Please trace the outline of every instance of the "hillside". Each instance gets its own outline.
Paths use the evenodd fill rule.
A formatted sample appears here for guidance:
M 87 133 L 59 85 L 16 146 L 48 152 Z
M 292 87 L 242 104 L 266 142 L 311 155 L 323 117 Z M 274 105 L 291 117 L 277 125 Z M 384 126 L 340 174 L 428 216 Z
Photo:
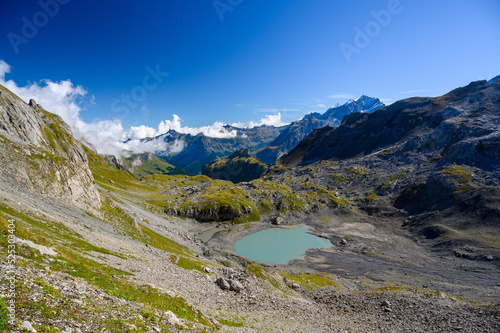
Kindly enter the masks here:
M 454 226 L 446 228 L 448 241 L 462 237 L 468 247 L 458 247 L 458 255 L 436 251 L 429 242 L 443 229 L 431 228 L 417 243 L 412 229 L 427 218 L 425 212 L 412 218 L 383 199 L 383 193 L 399 193 L 396 189 L 413 175 L 410 171 L 391 174 L 395 170 L 388 168 L 381 178 L 382 163 L 379 169 L 361 169 L 360 162 L 324 161 L 302 166 L 274 166 L 263 178 L 238 183 L 201 176 L 154 174 L 138 179 L 122 166 L 100 156 L 74 139 L 67 124 L 32 101 L 28 104 L 0 86 L 0 140 L 2 159 L 0 166 L 0 256 L 2 260 L 0 286 L 0 331 L 75 332 L 251 332 L 440 331 L 497 332 L 500 328 L 498 249 L 498 240 L 493 217 L 490 225 L 464 231 Z M 272 223 L 281 228 L 306 224 L 311 233 L 331 240 L 332 248 L 310 250 L 288 264 L 276 265 L 256 261 L 237 255 L 232 244 L 243 236 L 268 228 Z M 494 193 L 494 180 L 475 170 L 469 175 L 468 167 L 444 169 L 441 176 L 461 195 L 480 183 L 475 179 L 482 176 Z M 15 326 L 8 323 L 11 288 L 15 288 Z M 471 205 L 496 208 L 498 203 L 490 198 L 485 202 L 471 200 Z M 359 193 L 372 190 L 376 183 L 388 183 L 375 193 L 362 197 Z M 202 241 L 201 234 L 213 230 L 217 231 L 209 241 Z M 243 149 L 231 158 L 248 158 L 249 153 Z M 16 236 L 14 256 L 8 242 Z M 149 156 L 131 157 L 143 163 Z M 15 277 L 14 287 L 8 282 Z
M 264 162 L 272 165 L 277 160 L 283 155 L 287 153 L 315 129 L 327 126 L 338 126 L 346 115 L 357 112 L 370 113 L 385 106 L 379 99 L 370 97 L 364 95 L 356 100 L 351 100 L 344 104 L 335 106 L 327 110 L 324 114 L 312 113 L 297 121 L 293 122 L 284 129 L 278 137 L 261 150 L 257 152 L 256 156 Z
M 93 177 L 88 167 L 88 160 L 80 142 L 74 138 L 68 125 L 59 117 L 46 111 L 32 99 L 28 105 L 0 84 L 0 176 L 4 182 L 14 182 L 15 186 L 22 186 L 28 190 L 34 191 L 48 197 L 52 197 L 71 202 L 82 208 L 87 208 L 94 211 L 100 209 L 100 197 L 94 183 Z
M 317 183 L 326 184 L 328 189 L 341 191 L 362 210 L 373 216 L 385 217 L 385 223 L 395 223 L 402 218 L 403 229 L 437 251 L 476 260 L 497 260 L 500 253 L 498 243 L 491 240 L 500 237 L 500 115 L 500 84 L 477 81 L 437 98 L 413 98 L 400 101 L 370 114 L 355 113 L 346 117 L 338 128 L 326 127 L 315 131 L 278 162 L 283 166 L 297 166 L 315 171 Z M 467 253 L 464 248 L 474 248 L 473 252 Z
M 121 163 L 111 158 L 111 163 L 117 167 L 128 171 L 133 174 L 136 178 L 141 179 L 147 175 L 158 174 L 174 175 L 179 174 L 191 174 L 179 167 L 176 167 L 168 163 L 163 159 L 156 156 L 151 153 L 144 153 L 142 154 L 134 154 L 128 157 L 122 157 Z
M 204 166 L 203 165 L 202 174 L 211 178 L 216 179 L 228 180 L 234 183 L 249 181 L 260 178 L 268 169 L 267 165 L 251 155 L 250 151 L 246 148 L 241 148 L 228 157 L 223 159 L 218 159 Z

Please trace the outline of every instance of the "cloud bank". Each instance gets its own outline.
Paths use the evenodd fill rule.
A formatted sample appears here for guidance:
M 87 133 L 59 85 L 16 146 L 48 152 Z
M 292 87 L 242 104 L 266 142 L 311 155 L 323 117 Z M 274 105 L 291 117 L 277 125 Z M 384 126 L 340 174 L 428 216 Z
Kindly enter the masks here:
M 155 137 L 166 133 L 170 130 L 173 130 L 179 133 L 186 134 L 196 135 L 200 133 L 208 137 L 217 138 L 233 138 L 239 135 L 237 129 L 226 128 L 224 123 L 220 122 L 216 122 L 209 126 L 195 127 L 181 126 L 181 119 L 178 115 L 174 114 L 172 120 L 165 120 L 160 122 L 157 128 L 150 127 L 144 125 L 132 127 L 126 132 L 126 136 L 131 139 L 141 139 Z M 256 122 L 255 121 L 245 122 L 239 122 L 231 124 L 232 127 L 243 128 L 252 128 L 264 125 L 273 126 L 283 126 L 288 124 L 282 121 L 280 113 L 273 115 L 267 115 Z
M 186 134 L 196 135 L 201 133 L 207 137 L 222 138 L 235 138 L 238 134 L 236 130 L 230 130 L 224 127 L 223 122 L 215 122 L 212 126 L 194 127 L 182 126 L 180 116 L 173 114 L 173 120 L 167 120 L 161 121 L 156 129 L 148 126 L 143 125 L 135 127 L 131 127 L 129 131 L 127 131 L 127 136 L 132 139 L 140 139 L 158 136 L 166 133 L 170 130 L 173 130 L 179 133 Z
M 180 133 L 195 135 L 201 133 L 206 136 L 217 138 L 232 138 L 238 135 L 237 130 L 226 128 L 223 122 L 216 122 L 209 126 L 195 127 L 182 126 L 180 117 L 174 114 L 172 120 L 164 120 L 155 128 L 143 125 L 124 129 L 121 119 L 107 120 L 95 120 L 90 123 L 83 121 L 79 115 L 82 110 L 81 102 L 88 92 L 81 86 L 73 84 L 70 80 L 59 81 L 43 80 L 37 83 L 30 83 L 24 87 L 11 80 L 5 80 L 5 74 L 10 73 L 11 67 L 4 61 L 0 59 L 0 83 L 26 102 L 33 98 L 47 110 L 59 115 L 72 129 L 75 137 L 88 145 L 100 154 L 105 155 L 114 155 L 118 157 L 132 153 L 159 152 L 176 153 L 184 150 L 184 142 L 178 141 L 167 143 L 161 138 L 156 137 L 166 133 L 170 130 L 174 130 Z M 281 121 L 281 113 L 274 115 L 267 115 L 258 122 L 240 123 L 233 124 L 234 127 L 247 128 L 263 125 L 281 126 L 286 124 Z M 145 138 L 155 138 L 149 140 Z

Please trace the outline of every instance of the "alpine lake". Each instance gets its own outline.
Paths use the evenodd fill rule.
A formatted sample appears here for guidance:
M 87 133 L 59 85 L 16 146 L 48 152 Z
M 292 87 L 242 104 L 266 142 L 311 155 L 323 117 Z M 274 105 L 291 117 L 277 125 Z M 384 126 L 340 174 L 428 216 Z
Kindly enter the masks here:
M 234 250 L 240 255 L 258 261 L 275 264 L 285 264 L 294 259 L 298 258 L 309 249 L 314 248 L 328 248 L 332 246 L 331 242 L 327 239 L 321 238 L 308 233 L 308 227 L 304 225 L 301 225 L 290 228 L 272 228 L 264 230 L 246 236 L 234 243 Z

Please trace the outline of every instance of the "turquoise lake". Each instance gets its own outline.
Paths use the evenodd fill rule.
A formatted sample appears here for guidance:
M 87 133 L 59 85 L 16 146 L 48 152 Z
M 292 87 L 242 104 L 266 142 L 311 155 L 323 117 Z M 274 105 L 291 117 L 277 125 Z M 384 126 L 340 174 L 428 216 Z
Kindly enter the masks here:
M 238 254 L 254 260 L 276 264 L 283 264 L 302 255 L 307 250 L 313 248 L 328 248 L 332 246 L 331 241 L 307 233 L 308 229 L 305 225 L 292 228 L 278 228 L 269 229 L 245 236 L 234 244 L 234 249 Z

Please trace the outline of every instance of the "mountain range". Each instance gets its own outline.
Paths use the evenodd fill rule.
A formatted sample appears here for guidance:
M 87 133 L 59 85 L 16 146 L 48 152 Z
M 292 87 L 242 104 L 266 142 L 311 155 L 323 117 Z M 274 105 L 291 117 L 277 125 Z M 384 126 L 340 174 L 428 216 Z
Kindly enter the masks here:
M 355 100 L 350 100 L 343 105 L 337 105 L 327 110 L 324 114 L 312 113 L 286 126 L 277 127 L 273 126 L 260 126 L 252 128 L 239 128 L 228 125 L 224 126 L 225 131 L 237 133 L 234 137 L 215 138 L 200 134 L 195 135 L 179 133 L 173 130 L 154 138 L 163 140 L 171 145 L 180 143 L 184 148 L 178 153 L 159 152 L 155 154 L 169 163 L 195 174 L 200 173 L 203 166 L 218 158 L 224 158 L 241 148 L 247 148 L 261 160 L 268 164 L 273 164 L 282 154 L 286 153 L 316 128 L 320 128 L 327 125 L 338 126 L 345 115 L 355 112 L 371 112 L 385 106 L 379 99 L 363 95 Z
M 285 128 L 265 125 L 252 128 L 238 128 L 228 125 L 224 126 L 227 132 L 233 132 L 237 134 L 233 137 L 216 138 L 206 136 L 202 133 L 195 135 L 179 133 L 172 130 L 154 139 L 163 140 L 171 145 L 180 144 L 184 147 L 180 152 L 172 154 L 168 152 L 157 152 L 156 155 L 162 158 L 169 163 L 175 166 L 186 170 L 193 174 L 197 174 L 201 172 L 203 165 L 207 164 L 218 158 L 229 156 L 235 151 L 241 148 L 247 148 L 252 151 L 256 151 L 264 147 L 276 137 Z
M 412 98 L 399 101 L 373 113 L 355 113 L 344 117 L 339 128 L 325 127 L 317 130 L 307 137 L 280 161 L 285 165 L 301 164 L 305 165 L 320 160 L 343 160 L 364 157 L 387 149 L 391 150 L 390 156 L 394 163 L 411 163 L 421 166 L 415 158 L 428 157 L 425 159 L 440 165 L 453 163 L 466 164 L 490 171 L 500 167 L 500 153 L 499 155 L 500 130 L 498 123 L 500 112 L 498 105 L 500 94 L 498 84 L 491 84 L 485 81 L 477 81 L 465 87 L 456 89 L 443 96 L 435 98 Z
M 339 123 L 293 133 L 301 124 L 285 128 L 263 127 L 252 129 L 226 140 L 169 132 L 160 138 L 171 143 L 187 140 L 185 152 L 170 157 L 196 171 L 206 159 L 229 154 L 205 166 L 203 175 L 191 176 L 151 154 L 132 155 L 125 159 L 102 157 L 74 138 L 70 126 L 31 99 L 28 104 L 0 85 L 0 267 L 4 275 L 0 295 L 0 330 L 7 330 L 8 271 L 15 275 L 16 327 L 30 331 L 127 331 L 162 332 L 298 331 L 331 332 L 333 323 L 345 331 L 446 331 L 499 332 L 500 238 L 500 82 L 477 81 L 436 98 L 408 98 L 380 108 L 379 101 L 365 97 L 305 118 L 307 124 L 343 117 Z M 245 236 L 271 227 L 272 223 L 289 231 L 292 226 L 307 225 L 309 233 L 330 240 L 330 248 L 312 249 L 286 264 L 270 264 L 237 255 L 233 243 Z M 261 163 L 250 152 L 262 150 L 288 129 L 289 137 L 307 135 L 272 166 Z M 234 149 L 247 143 L 253 148 Z M 10 253 L 14 238 L 15 256 Z
M 355 100 L 350 100 L 346 103 L 342 105 L 337 105 L 329 109 L 324 114 L 316 113 L 312 113 L 297 121 L 293 122 L 284 129 L 276 139 L 275 139 L 264 148 L 258 151 L 256 155 L 259 159 L 268 164 L 273 164 L 278 158 L 287 153 L 304 138 L 314 130 L 326 126 L 338 126 L 346 115 L 357 112 L 369 113 L 379 109 L 385 106 L 378 98 L 374 98 L 364 95 Z

